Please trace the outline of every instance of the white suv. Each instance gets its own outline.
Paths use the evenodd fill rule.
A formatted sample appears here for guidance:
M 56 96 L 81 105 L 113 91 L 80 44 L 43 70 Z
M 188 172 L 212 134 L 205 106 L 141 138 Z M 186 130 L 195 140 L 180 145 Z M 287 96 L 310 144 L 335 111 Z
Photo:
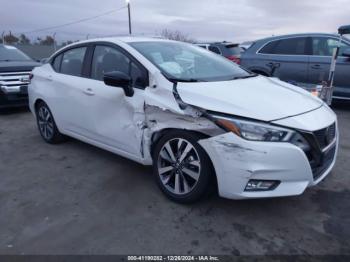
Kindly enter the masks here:
M 316 184 L 329 174 L 335 163 L 338 145 L 337 119 L 332 110 L 320 100 L 305 91 L 278 80 L 252 74 L 224 58 L 196 46 L 179 42 L 159 39 L 130 37 L 91 40 L 72 44 L 55 53 L 46 64 L 34 69 L 29 90 L 30 108 L 36 118 L 41 136 L 48 143 L 62 142 L 67 135 L 146 165 L 153 165 L 155 177 L 162 191 L 171 199 L 182 203 L 196 201 L 217 186 L 220 196 L 233 199 L 275 197 L 299 195 L 308 187 Z

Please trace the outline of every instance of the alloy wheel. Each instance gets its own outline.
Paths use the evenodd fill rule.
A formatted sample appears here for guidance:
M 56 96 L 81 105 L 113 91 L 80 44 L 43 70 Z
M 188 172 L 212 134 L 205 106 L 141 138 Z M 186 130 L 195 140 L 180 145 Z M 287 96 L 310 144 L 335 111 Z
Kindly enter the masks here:
M 166 142 L 161 149 L 158 158 L 157 166 L 158 170 L 158 174 L 163 185 L 172 193 L 178 195 L 182 195 L 190 193 L 196 185 L 200 177 L 201 167 L 200 159 L 196 149 L 188 140 L 181 138 L 175 138 Z
M 38 123 L 40 131 L 40 132 L 42 135 L 46 140 L 50 140 L 53 137 L 54 133 L 54 124 L 52 116 L 50 112 L 47 107 L 43 106 L 41 106 L 38 110 Z

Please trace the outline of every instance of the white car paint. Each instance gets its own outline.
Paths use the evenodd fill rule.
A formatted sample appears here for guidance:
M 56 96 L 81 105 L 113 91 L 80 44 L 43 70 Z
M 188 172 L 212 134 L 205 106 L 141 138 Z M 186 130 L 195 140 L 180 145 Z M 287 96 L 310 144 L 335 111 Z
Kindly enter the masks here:
M 310 94 L 300 88 L 298 89 L 284 82 L 262 76 L 258 77 L 221 82 L 189 83 L 178 83 L 178 90 L 182 100 L 189 104 L 210 110 L 244 117 L 266 121 L 270 121 L 296 115 L 316 109 L 322 106 L 323 102 L 315 97 L 310 97 Z M 289 99 L 279 99 L 287 97 Z
M 147 59 L 127 43 L 138 41 L 168 41 L 159 39 L 137 38 L 107 38 L 102 41 L 113 43 L 128 51 L 149 71 L 149 85 L 145 90 L 135 89 L 134 97 L 126 97 L 122 89 L 106 86 L 103 82 L 85 78 L 65 75 L 55 72 L 49 63 L 34 69 L 34 78 L 29 87 L 30 110 L 35 114 L 35 103 L 40 99 L 48 103 L 60 132 L 146 165 L 152 164 L 151 149 L 154 134 L 168 128 L 174 128 L 201 132 L 212 137 L 198 141 L 204 148 L 214 165 L 220 196 L 233 199 L 288 196 L 301 194 L 307 187 L 318 183 L 328 174 L 334 165 L 336 156 L 328 168 L 318 179 L 314 180 L 309 162 L 305 154 L 299 147 L 287 142 L 263 142 L 247 141 L 230 132 L 224 131 L 211 121 L 203 117 L 197 107 L 208 110 L 271 123 L 290 128 L 312 132 L 327 127 L 336 122 L 336 116 L 322 101 L 299 88 L 277 80 L 266 78 L 262 76 L 246 79 L 216 82 L 178 83 L 177 89 L 182 101 L 191 106 L 184 109 L 179 106 L 179 102 L 174 96 L 174 85 Z M 244 189 L 250 179 L 281 180 L 280 185 L 273 190 L 261 192 L 245 192 Z M 98 40 L 89 40 L 81 43 L 90 43 Z M 336 138 L 336 147 L 338 147 L 338 132 Z

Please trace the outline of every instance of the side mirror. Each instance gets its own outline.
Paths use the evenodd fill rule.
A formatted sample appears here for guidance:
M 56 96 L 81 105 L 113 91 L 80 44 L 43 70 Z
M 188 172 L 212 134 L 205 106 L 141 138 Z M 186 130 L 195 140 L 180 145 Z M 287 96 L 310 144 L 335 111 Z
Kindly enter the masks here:
M 342 26 L 338 28 L 338 33 L 341 34 L 339 35 L 350 34 L 350 25 L 346 25 Z
M 134 95 L 134 91 L 132 85 L 132 81 L 131 77 L 124 73 L 119 71 L 112 71 L 114 72 L 105 73 L 104 76 L 104 83 L 109 86 L 124 88 L 123 89 L 126 96 L 131 97 Z
M 342 56 L 350 58 L 350 49 L 345 49 L 342 54 Z

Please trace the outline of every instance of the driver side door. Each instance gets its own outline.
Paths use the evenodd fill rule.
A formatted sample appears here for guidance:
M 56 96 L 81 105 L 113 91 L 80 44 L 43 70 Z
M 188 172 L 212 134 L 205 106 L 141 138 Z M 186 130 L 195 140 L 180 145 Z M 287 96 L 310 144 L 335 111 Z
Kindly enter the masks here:
M 121 48 L 113 44 L 97 43 L 92 48 L 89 64 L 90 78 L 87 88 L 91 91 L 86 97 L 85 114 L 89 115 L 91 130 L 91 138 L 95 142 L 112 151 L 134 158 L 142 158 L 142 148 L 141 150 L 143 131 L 142 127 L 145 117 L 143 108 L 144 106 L 144 90 L 148 85 L 148 72 L 142 65 Z M 120 71 L 130 76 L 133 81 L 134 95 L 130 97 L 125 96 L 123 88 L 108 86 L 103 81 L 104 74 L 114 71 Z

